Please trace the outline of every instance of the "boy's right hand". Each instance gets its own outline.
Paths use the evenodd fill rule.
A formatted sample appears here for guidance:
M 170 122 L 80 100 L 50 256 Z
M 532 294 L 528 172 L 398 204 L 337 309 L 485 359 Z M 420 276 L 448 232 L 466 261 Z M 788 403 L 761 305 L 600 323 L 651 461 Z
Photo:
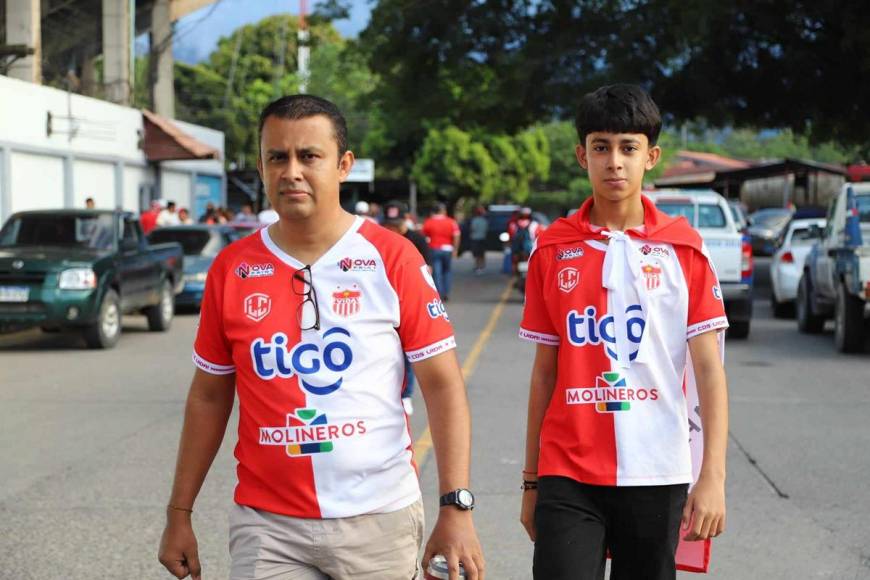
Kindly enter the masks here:
M 201 580 L 201 565 L 199 559 L 197 542 L 193 530 L 189 514 L 182 512 L 175 512 L 168 515 L 167 522 L 162 535 L 158 557 L 161 564 L 175 577 L 182 579 L 190 575 L 193 580 Z
M 522 500 L 520 520 L 532 542 L 536 541 L 536 532 L 534 518 L 536 502 L 538 493 L 536 489 L 524 490 L 522 494 Z

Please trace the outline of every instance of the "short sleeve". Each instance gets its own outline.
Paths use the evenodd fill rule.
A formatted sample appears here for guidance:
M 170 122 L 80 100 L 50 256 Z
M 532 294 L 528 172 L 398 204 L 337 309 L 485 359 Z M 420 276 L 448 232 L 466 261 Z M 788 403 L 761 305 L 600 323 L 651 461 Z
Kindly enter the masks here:
M 223 321 L 223 303 L 224 287 L 226 276 L 222 261 L 216 260 L 210 269 L 207 277 L 204 295 L 201 305 L 200 318 L 194 345 L 193 360 L 197 367 L 208 373 L 221 375 L 235 372 L 231 349 L 225 335 Z
M 419 255 L 413 255 L 403 261 L 393 272 L 392 282 L 398 295 L 400 314 L 400 323 L 397 330 L 406 356 L 412 362 L 418 362 L 456 347 L 453 328 L 449 320 L 446 309 L 439 296 L 427 265 Z
M 692 250 L 690 266 L 690 275 L 688 279 L 688 291 L 689 299 L 687 325 L 687 339 L 709 331 L 722 330 L 728 327 L 725 311 L 722 291 L 715 271 L 708 257 L 697 250 Z
M 522 320 L 519 333 L 520 338 L 541 344 L 552 346 L 560 346 L 560 337 L 553 324 L 546 306 L 544 293 L 545 255 L 539 251 L 534 251 L 530 258 L 525 289 L 525 302 Z

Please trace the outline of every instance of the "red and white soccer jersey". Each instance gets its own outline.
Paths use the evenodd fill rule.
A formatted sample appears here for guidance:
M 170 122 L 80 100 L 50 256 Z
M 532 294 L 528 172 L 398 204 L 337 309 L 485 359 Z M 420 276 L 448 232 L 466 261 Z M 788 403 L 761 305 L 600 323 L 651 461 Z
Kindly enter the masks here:
M 305 266 L 273 244 L 267 228 L 229 246 L 217 257 L 209 273 L 194 350 L 194 361 L 201 370 L 217 374 L 235 373 L 240 410 L 236 455 L 238 480 L 235 502 L 279 514 L 299 517 L 330 518 L 399 510 L 420 498 L 408 422 L 401 403 L 405 358 L 418 361 L 455 347 L 453 331 L 423 259 L 409 241 L 375 224 L 358 218 L 346 234 L 311 267 L 311 277 L 319 308 L 320 330 L 301 331 L 297 311 L 303 297 L 293 291 L 292 274 Z
M 681 484 L 693 482 L 684 381 L 687 358 L 687 340 L 699 334 L 728 327 L 718 281 L 698 239 L 692 244 L 654 242 L 656 223 L 648 223 L 640 231 L 590 233 L 587 210 L 569 218 L 585 235 L 571 239 L 569 220 L 550 230 L 563 232 L 555 241 L 546 231 L 531 259 L 526 288 L 526 304 L 519 336 L 535 342 L 559 347 L 556 386 L 542 424 L 538 471 L 540 476 L 562 476 L 593 485 L 628 486 Z M 647 215 L 656 210 L 646 202 Z

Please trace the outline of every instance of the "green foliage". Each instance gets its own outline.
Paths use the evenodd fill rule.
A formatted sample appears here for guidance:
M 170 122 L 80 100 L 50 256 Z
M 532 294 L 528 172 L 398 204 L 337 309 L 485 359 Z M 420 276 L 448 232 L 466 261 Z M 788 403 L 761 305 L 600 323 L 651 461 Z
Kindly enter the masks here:
M 484 201 L 491 199 L 497 192 L 498 167 L 483 144 L 473 140 L 471 135 L 453 126 L 449 126 L 444 129 L 430 129 L 412 167 L 411 178 L 415 180 L 424 194 L 439 195 L 454 201 L 461 197 L 479 198 Z

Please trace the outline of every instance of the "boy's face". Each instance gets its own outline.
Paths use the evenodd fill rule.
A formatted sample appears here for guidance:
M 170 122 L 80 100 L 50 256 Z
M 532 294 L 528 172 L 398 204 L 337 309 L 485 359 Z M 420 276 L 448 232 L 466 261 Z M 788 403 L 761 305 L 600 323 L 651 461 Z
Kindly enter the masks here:
M 585 144 L 578 144 L 575 151 L 578 162 L 588 173 L 595 194 L 615 203 L 639 194 L 642 187 L 645 172 L 656 166 L 662 152 L 658 146 L 650 147 L 647 136 L 639 133 L 620 133 L 594 132 L 587 135 Z

